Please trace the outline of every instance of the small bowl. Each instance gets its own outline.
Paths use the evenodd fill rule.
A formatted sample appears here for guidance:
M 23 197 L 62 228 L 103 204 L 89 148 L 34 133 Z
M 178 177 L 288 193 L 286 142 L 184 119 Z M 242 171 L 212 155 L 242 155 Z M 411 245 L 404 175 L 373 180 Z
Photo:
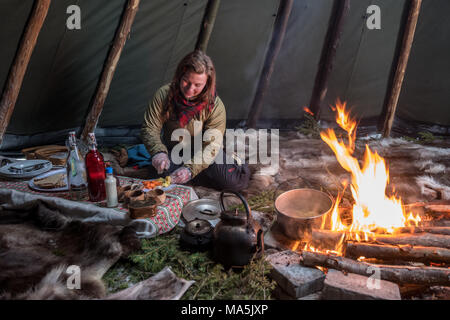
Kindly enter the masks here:
M 155 200 L 156 199 L 152 199 L 148 198 L 150 199 L 140 200 L 130 200 L 128 207 L 130 215 L 130 218 L 135 219 L 151 218 L 152 217 L 156 215 L 157 204 Z
M 166 198 L 166 195 L 164 190 L 160 189 L 153 189 L 145 194 L 145 198 L 154 198 L 156 201 L 158 205 L 159 205 L 165 202 Z

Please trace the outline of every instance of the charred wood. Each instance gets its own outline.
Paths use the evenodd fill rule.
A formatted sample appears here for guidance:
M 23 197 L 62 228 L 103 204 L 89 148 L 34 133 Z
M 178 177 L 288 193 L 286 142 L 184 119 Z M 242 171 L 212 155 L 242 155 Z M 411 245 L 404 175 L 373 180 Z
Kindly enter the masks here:
M 361 241 L 365 242 L 380 243 L 398 245 L 402 244 L 416 246 L 437 247 L 450 249 L 450 236 L 446 235 L 425 233 L 389 235 L 380 235 L 382 234 L 369 235 L 367 239 L 365 239 L 364 234 L 350 233 L 335 231 L 313 229 L 311 235 L 310 242 L 313 246 L 323 248 L 335 248 L 342 241 L 353 240 L 356 235 L 359 235 Z
M 450 263 L 450 250 L 444 248 L 428 247 L 404 245 L 383 245 L 357 242 L 353 241 L 348 241 L 345 246 L 345 256 L 349 258 L 354 258 L 356 259 L 362 256 L 366 258 L 376 258 L 381 260 L 394 261 L 402 260 L 403 261 L 436 262 Z
M 413 284 L 436 285 L 450 285 L 450 269 L 446 268 L 428 267 L 415 267 L 405 266 L 383 265 L 378 265 L 355 261 L 349 258 L 314 252 L 302 251 L 302 264 L 311 267 L 320 266 L 362 275 L 369 276 L 377 272 L 382 280 L 391 281 L 400 284 Z

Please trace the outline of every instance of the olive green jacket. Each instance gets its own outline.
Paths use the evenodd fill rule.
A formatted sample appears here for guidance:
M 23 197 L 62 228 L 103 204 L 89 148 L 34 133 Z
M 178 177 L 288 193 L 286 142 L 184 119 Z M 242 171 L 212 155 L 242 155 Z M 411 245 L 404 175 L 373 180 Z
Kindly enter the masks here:
M 191 171 L 193 178 L 210 165 L 222 147 L 223 137 L 226 127 L 226 113 L 224 104 L 219 97 L 216 96 L 215 105 L 210 112 L 207 107 L 197 116 L 190 120 L 184 129 L 189 132 L 191 139 L 185 139 L 182 143 L 190 145 L 191 152 L 191 156 L 183 154 L 184 158 L 183 165 Z M 157 90 L 144 115 L 144 121 L 141 130 L 141 137 L 144 144 L 151 156 L 161 152 L 167 153 L 179 143 L 179 140 L 173 142 L 171 139 L 172 134 L 175 130 L 180 128 L 178 121 L 171 116 L 165 123 L 163 117 L 164 108 L 169 92 L 169 85 L 166 85 Z M 201 148 L 194 156 L 193 149 L 195 136 L 194 133 L 200 135 L 196 137 L 198 145 L 201 140 Z M 207 129 L 217 129 L 209 132 L 215 132 L 213 139 L 202 135 Z M 177 148 L 182 147 L 179 144 Z

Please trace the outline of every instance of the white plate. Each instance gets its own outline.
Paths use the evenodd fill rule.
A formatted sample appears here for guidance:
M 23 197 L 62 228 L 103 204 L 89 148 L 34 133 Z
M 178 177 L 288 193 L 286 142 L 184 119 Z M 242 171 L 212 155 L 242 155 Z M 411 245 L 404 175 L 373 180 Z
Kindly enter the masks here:
M 0 168 L 0 175 L 9 178 L 31 178 L 39 175 L 52 169 L 52 163 L 47 160 L 20 160 L 22 161 L 17 161 L 4 166 Z
M 69 190 L 67 184 L 67 175 L 65 175 L 64 181 L 67 185 L 65 187 L 55 188 L 41 188 L 35 185 L 34 182 L 35 179 L 40 179 L 48 177 L 53 175 L 62 173 L 66 173 L 66 168 L 61 168 L 63 169 L 60 169 L 48 172 L 45 173 L 30 180 L 28 184 L 30 188 L 36 191 L 51 192 L 63 191 L 67 191 Z

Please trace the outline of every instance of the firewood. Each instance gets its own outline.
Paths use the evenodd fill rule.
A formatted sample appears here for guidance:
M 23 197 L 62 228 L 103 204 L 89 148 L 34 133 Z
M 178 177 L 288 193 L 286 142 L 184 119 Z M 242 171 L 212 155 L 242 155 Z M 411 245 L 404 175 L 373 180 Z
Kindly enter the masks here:
M 442 219 L 443 220 L 439 220 L 423 221 L 419 222 L 419 226 L 437 226 L 446 227 L 450 227 L 450 220 Z
M 405 208 L 424 207 L 428 208 L 429 210 L 433 210 L 437 212 L 450 212 L 450 200 L 434 200 L 436 201 L 424 202 L 418 202 L 405 205 Z M 440 211 L 443 210 L 445 211 Z
M 438 262 L 450 263 L 450 249 L 431 247 L 403 245 L 383 245 L 357 242 L 353 241 L 348 241 L 345 245 L 345 256 L 349 258 L 358 258 L 362 256 L 366 258 L 375 258 L 388 261 L 408 261 L 431 262 L 439 263 Z
M 360 233 L 359 235 L 362 241 L 368 242 L 373 242 L 397 245 L 398 244 L 418 246 L 435 247 L 450 249 L 450 236 L 446 235 L 425 233 L 410 234 L 388 235 L 375 234 L 369 236 L 367 241 L 364 240 L 364 236 Z M 354 233 L 350 233 L 313 229 L 311 235 L 310 242 L 314 247 L 318 246 L 322 248 L 325 246 L 331 249 L 335 248 L 344 234 L 345 236 L 344 241 L 349 240 L 353 240 L 352 236 L 357 235 Z
M 430 233 L 435 234 L 450 235 L 450 227 L 430 226 L 419 226 L 417 227 L 407 227 L 399 228 L 395 229 L 395 234 L 412 233 Z
M 434 217 L 440 217 L 446 219 L 450 219 L 450 201 L 446 200 L 438 200 L 440 201 L 425 202 L 421 202 L 405 205 L 405 211 L 419 212 L 422 217 L 423 214 L 427 214 Z
M 414 284 L 437 285 L 450 285 L 450 269 L 446 268 L 430 267 L 425 266 L 423 267 L 398 266 L 390 265 L 379 265 L 360 262 L 344 257 L 316 252 L 302 251 L 302 264 L 309 267 L 319 266 L 367 276 L 374 276 L 379 275 L 380 279 L 394 282 L 400 284 Z
M 416 246 L 424 246 L 444 248 L 450 249 L 450 236 L 444 235 L 424 233 L 417 234 L 412 234 L 390 235 L 375 235 L 375 241 L 380 243 L 393 244 L 404 244 Z

